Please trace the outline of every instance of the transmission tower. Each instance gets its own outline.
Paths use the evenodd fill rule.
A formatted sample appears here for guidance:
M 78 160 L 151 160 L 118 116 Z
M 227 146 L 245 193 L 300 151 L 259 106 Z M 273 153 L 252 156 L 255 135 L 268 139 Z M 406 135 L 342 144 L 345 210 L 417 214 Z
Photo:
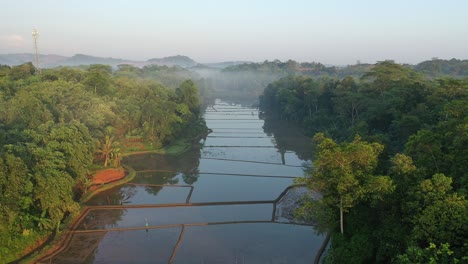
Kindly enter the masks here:
M 37 29 L 33 29 L 32 32 L 32 36 L 34 40 L 35 54 L 35 61 L 36 73 L 39 74 L 41 73 L 40 65 L 39 64 L 39 58 L 38 47 L 37 40 L 39 36 Z

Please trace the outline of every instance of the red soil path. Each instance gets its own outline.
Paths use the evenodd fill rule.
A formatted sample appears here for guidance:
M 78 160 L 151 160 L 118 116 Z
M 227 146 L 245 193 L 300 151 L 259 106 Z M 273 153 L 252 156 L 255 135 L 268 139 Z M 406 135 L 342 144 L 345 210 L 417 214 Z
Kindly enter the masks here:
M 111 169 L 107 169 L 99 171 L 96 174 L 93 178 L 93 185 L 106 183 L 114 181 L 121 179 L 126 176 L 125 175 L 125 170 L 121 168 L 119 169 L 109 168 Z

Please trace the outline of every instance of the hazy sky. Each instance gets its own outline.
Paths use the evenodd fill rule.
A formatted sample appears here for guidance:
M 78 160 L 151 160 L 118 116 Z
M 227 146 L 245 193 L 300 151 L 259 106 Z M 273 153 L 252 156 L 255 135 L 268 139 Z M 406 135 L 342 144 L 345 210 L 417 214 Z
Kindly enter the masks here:
M 211 62 L 231 60 L 261 61 L 278 59 L 282 60 L 313 61 L 331 64 L 354 64 L 357 60 L 368 62 L 390 59 L 403 63 L 416 63 L 434 57 L 468 59 L 468 1 L 462 0 L 266 0 L 117 0 L 0 0 L 0 54 L 33 52 L 32 28 L 37 27 L 40 33 L 39 42 L 40 52 L 46 54 L 72 55 L 78 53 L 100 56 L 142 60 L 179 54 L 188 56 L 200 62 Z

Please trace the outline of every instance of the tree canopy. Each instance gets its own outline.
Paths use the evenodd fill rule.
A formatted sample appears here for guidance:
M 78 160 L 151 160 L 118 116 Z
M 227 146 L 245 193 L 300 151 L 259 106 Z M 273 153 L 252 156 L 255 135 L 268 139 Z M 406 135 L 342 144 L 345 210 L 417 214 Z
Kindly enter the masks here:
M 126 142 L 135 139 L 146 142 L 156 148 L 167 144 L 176 138 L 185 137 L 190 138 L 206 129 L 200 115 L 200 96 L 196 84 L 190 80 L 182 80 L 183 76 L 175 74 L 171 77 L 164 73 L 157 76 L 177 79 L 172 88 L 161 85 L 167 81 L 144 77 L 157 69 L 140 69 L 124 66 L 113 72 L 111 67 L 106 65 L 91 65 L 83 68 L 70 68 L 44 69 L 41 75 L 35 75 L 35 69 L 31 63 L 13 67 L 0 66 L 0 263 L 13 261 L 24 248 L 40 236 L 53 230 L 59 231 L 65 217 L 79 212 L 79 200 L 91 184 L 89 176 L 92 168 L 101 165 L 119 166 Z
M 409 67 L 385 60 L 372 67 L 360 78 L 349 76 L 342 79 L 328 78 L 312 78 L 304 76 L 288 76 L 267 85 L 260 99 L 260 109 L 268 115 L 301 125 L 307 135 L 315 135 L 316 155 L 310 175 L 304 180 L 310 188 L 320 191 L 324 199 L 309 202 L 297 213 L 302 217 L 314 217 L 322 229 L 330 233 L 332 241 L 326 260 L 331 263 L 351 263 L 376 262 L 417 263 L 426 262 L 455 263 L 459 261 L 468 261 L 466 237 L 467 202 L 466 197 L 468 176 L 466 167 L 468 138 L 468 79 L 456 79 L 444 77 L 431 80 Z M 339 211 L 346 215 L 346 221 L 339 217 Z M 433 61 L 436 65 L 442 61 Z

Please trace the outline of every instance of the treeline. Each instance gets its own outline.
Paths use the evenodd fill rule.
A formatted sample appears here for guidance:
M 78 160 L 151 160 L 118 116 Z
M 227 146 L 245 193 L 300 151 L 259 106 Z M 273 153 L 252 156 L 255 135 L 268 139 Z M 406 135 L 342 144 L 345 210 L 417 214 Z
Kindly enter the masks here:
M 359 79 L 348 77 L 340 80 L 327 78 L 315 79 L 302 76 L 286 77 L 268 85 L 260 99 L 261 110 L 285 120 L 300 124 L 309 135 L 314 135 L 317 146 L 314 167 L 305 181 L 312 188 L 320 191 L 324 198 L 317 202 L 309 202 L 298 214 L 302 217 L 316 217 L 322 228 L 331 234 L 332 242 L 326 258 L 327 263 L 452 263 L 468 261 L 468 245 L 466 238 L 468 231 L 468 202 L 465 197 L 468 186 L 468 172 L 466 164 L 468 157 L 468 79 L 454 79 L 446 78 L 430 80 L 410 68 L 387 61 L 377 64 Z
M 201 76 L 197 71 L 177 66 L 170 66 L 148 65 L 141 68 L 131 65 L 125 64 L 117 65 L 117 69 L 114 74 L 115 76 L 141 79 L 157 81 L 159 83 L 169 88 L 174 89 L 178 87 L 185 81 L 189 79 L 192 80 L 198 89 L 199 96 L 202 100 L 202 104 L 214 100 L 216 97 L 215 91 L 216 87 L 212 85 L 208 79 Z
M 0 262 L 4 263 L 15 259 L 27 245 L 53 230 L 59 230 L 64 218 L 79 211 L 79 199 L 87 190 L 91 183 L 88 175 L 97 162 L 106 166 L 110 164 L 118 166 L 122 154 L 125 150 L 124 142 L 136 139 L 155 148 L 160 147 L 177 138 L 186 137 L 193 137 L 207 129 L 200 114 L 200 100 L 196 85 L 190 80 L 183 81 L 174 89 L 167 88 L 156 81 L 143 79 L 132 67 L 121 67 L 114 73 L 109 65 L 91 65 L 85 69 L 67 68 L 48 69 L 37 75 L 33 64 L 29 63 L 13 67 L 0 65 Z M 146 72 L 155 72 L 154 68 Z
M 207 75 L 208 69 L 201 70 L 194 67 L 192 70 L 200 73 L 205 77 L 205 85 L 218 93 L 218 96 L 224 97 L 257 97 L 262 94 L 264 88 L 270 83 L 287 76 L 305 76 L 317 78 L 327 78 L 342 79 L 349 76 L 356 78 L 360 78 L 376 65 L 362 63 L 340 67 L 332 66 L 328 66 L 321 63 L 312 62 L 301 63 L 291 60 L 283 62 L 278 60 L 273 61 L 267 61 L 260 63 L 246 63 L 227 67 L 221 70 L 213 70 Z M 447 77 L 461 78 L 468 75 L 468 60 L 460 60 L 454 59 L 448 60 L 435 59 L 423 62 L 416 65 L 405 65 L 423 75 L 428 79 Z
M 301 64 L 291 60 L 284 62 L 276 60 L 274 61 L 266 61 L 262 63 L 247 63 L 228 67 L 220 71 L 217 71 L 207 77 L 209 87 L 216 91 L 218 95 L 223 98 L 229 98 L 233 99 L 242 98 L 257 98 L 262 92 L 265 86 L 283 77 L 291 75 L 300 75 L 304 74 L 313 75 L 317 75 L 328 74 L 331 70 L 319 63 L 307 63 Z
M 456 60 L 458 59 L 445 60 L 434 58 L 434 59 L 427 61 L 422 62 L 414 66 L 414 70 L 431 77 L 449 76 L 454 77 L 460 77 L 462 78 L 468 76 L 468 60 Z

